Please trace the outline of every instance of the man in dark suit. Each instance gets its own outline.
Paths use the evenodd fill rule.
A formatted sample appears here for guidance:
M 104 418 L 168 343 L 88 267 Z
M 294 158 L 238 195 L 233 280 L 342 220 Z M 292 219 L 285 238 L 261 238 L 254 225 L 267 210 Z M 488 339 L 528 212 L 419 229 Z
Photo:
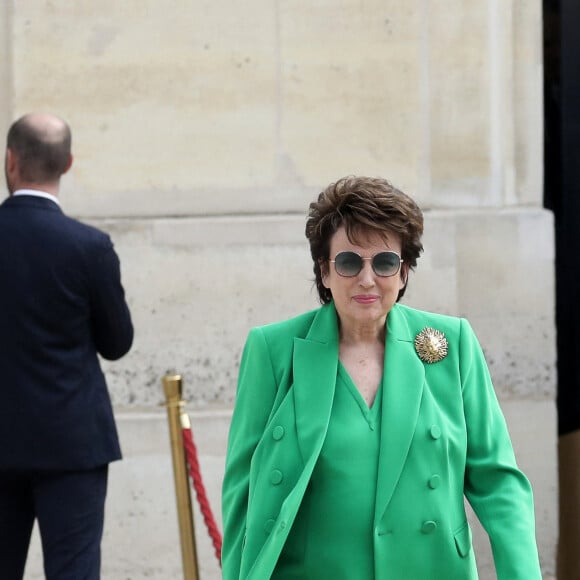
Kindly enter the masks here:
M 72 164 L 70 127 L 62 120 L 50 114 L 31 113 L 17 120 L 8 131 L 5 170 L 9 196 L 0 207 L 0 579 L 18 580 L 22 579 L 34 520 L 38 521 L 47 580 L 97 580 L 100 576 L 100 549 L 109 463 L 122 457 L 111 404 L 98 356 L 116 361 L 131 349 L 133 328 L 121 281 L 119 261 L 108 234 L 63 215 L 58 199 L 60 180 Z

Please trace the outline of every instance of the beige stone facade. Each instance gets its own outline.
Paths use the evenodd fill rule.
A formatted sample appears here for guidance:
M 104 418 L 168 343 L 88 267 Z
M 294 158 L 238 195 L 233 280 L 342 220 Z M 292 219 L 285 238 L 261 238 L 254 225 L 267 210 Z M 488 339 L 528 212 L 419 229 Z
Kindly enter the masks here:
M 121 256 L 124 282 L 137 327 L 134 350 L 120 362 L 106 365 L 126 458 L 112 467 L 103 566 L 104 580 L 179 577 L 179 555 L 168 438 L 162 409 L 161 377 L 168 371 L 183 373 L 208 490 L 218 517 L 223 458 L 240 352 L 250 326 L 288 317 L 316 306 L 308 249 L 303 234 L 307 205 L 328 182 L 347 174 L 384 175 L 417 199 L 426 214 L 425 252 L 411 281 L 406 304 L 469 318 L 484 347 L 521 464 L 534 484 L 542 565 L 547 577 L 553 573 L 557 529 L 553 234 L 552 215 L 542 208 L 542 105 L 541 4 L 540 0 L 320 0 L 316 1 L 252 0 L 235 3 L 196 1 L 32 0 L 0 4 L 0 129 L 4 135 L 10 120 L 31 109 L 60 113 L 72 125 L 75 163 L 60 193 L 65 211 L 109 231 Z M 204 579 L 220 577 L 201 520 L 197 520 Z M 493 578 L 489 550 L 479 532 L 481 578 Z M 38 543 L 33 544 L 29 578 L 40 578 Z

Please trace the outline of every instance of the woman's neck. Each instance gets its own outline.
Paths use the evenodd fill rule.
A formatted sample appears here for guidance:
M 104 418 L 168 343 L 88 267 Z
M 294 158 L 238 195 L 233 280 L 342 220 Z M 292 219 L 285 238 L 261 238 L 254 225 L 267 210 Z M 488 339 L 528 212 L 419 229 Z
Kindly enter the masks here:
M 339 328 L 340 343 L 344 345 L 361 345 L 363 344 L 370 345 L 378 343 L 384 344 L 386 331 L 386 326 L 384 322 L 379 324 L 375 321 L 361 324 L 351 324 L 341 321 Z

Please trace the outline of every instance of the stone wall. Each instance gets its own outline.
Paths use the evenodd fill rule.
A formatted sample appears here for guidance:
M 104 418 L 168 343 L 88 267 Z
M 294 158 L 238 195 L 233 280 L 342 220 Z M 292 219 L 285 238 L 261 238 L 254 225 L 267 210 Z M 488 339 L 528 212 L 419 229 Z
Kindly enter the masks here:
M 541 2 L 526 0 L 390 0 L 248 1 L 241 3 L 192 2 L 35 0 L 3 3 L 0 9 L 0 131 L 15 117 L 33 109 L 60 113 L 72 125 L 75 163 L 60 195 L 66 212 L 110 231 L 122 261 L 123 276 L 137 331 L 134 350 L 119 363 L 105 364 L 127 459 L 112 468 L 108 523 L 105 540 L 104 578 L 112 580 L 175 577 L 177 547 L 168 438 L 159 405 L 162 401 L 161 377 L 168 371 L 182 373 L 199 434 L 202 463 L 217 513 L 226 436 L 241 348 L 250 326 L 288 317 L 316 306 L 310 262 L 303 232 L 307 205 L 324 185 L 346 174 L 383 175 L 415 197 L 426 212 L 425 251 L 404 302 L 413 306 L 468 317 L 483 345 L 521 463 L 534 484 L 538 514 L 538 536 L 545 575 L 553 574 L 556 521 L 554 318 L 552 217 L 542 207 L 542 105 Z M 206 538 L 201 538 L 205 577 L 218 576 Z M 481 577 L 491 577 L 489 551 L 479 533 Z M 33 549 L 30 574 L 39 569 L 38 549 Z

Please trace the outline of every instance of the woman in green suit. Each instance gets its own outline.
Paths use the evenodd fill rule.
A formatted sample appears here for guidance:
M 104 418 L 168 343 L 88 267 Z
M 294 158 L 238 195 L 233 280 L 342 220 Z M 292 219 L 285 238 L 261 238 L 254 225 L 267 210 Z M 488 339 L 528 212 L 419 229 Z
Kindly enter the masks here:
M 236 404 L 230 430 L 223 491 L 224 536 L 222 558 L 223 580 L 342 580 L 465 580 L 477 578 L 471 535 L 464 507 L 465 495 L 490 537 L 498 580 L 541 580 L 536 543 L 532 493 L 529 482 L 517 466 L 506 427 L 480 346 L 467 320 L 418 311 L 398 304 L 422 249 L 423 217 L 414 201 L 382 179 L 349 177 L 330 185 L 311 205 L 306 228 L 322 307 L 293 319 L 252 329 L 247 339 L 240 367 Z

